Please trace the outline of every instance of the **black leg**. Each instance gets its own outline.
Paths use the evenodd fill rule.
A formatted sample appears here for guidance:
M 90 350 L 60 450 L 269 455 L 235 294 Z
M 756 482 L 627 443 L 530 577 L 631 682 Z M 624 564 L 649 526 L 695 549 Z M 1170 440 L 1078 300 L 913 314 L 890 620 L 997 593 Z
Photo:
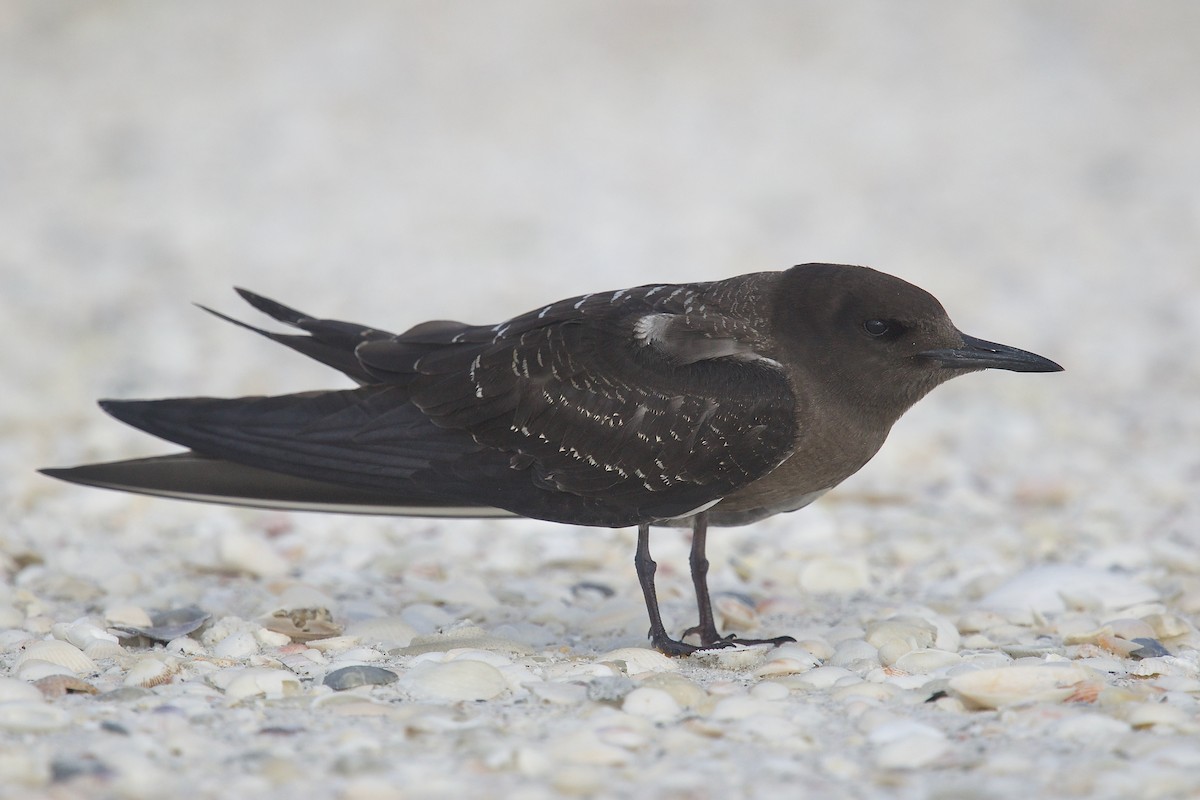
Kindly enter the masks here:
M 635 567 L 645 600 L 651 625 L 649 632 L 649 638 L 656 649 L 665 654 L 675 656 L 686 655 L 700 648 L 670 638 L 663 625 L 658 605 L 654 581 L 656 563 L 652 560 L 649 549 L 649 524 L 643 524 L 638 526 L 638 542 L 634 561 Z
M 701 512 L 693 519 L 693 537 L 689 560 L 696 596 L 700 623 L 684 632 L 684 638 L 694 633 L 699 635 L 703 648 L 717 648 L 735 645 L 773 644 L 777 646 L 786 642 L 795 642 L 794 638 L 786 636 L 769 639 L 742 639 L 731 633 L 722 637 L 716 627 L 707 580 L 709 562 L 706 556 L 707 512 Z
M 695 591 L 699 615 L 699 624 L 683 633 L 684 638 L 694 633 L 699 634 L 703 647 L 708 647 L 720 642 L 722 638 L 716 628 L 707 581 L 709 562 L 706 557 L 707 512 L 701 512 L 693 518 L 693 536 L 689 559 L 692 579 Z

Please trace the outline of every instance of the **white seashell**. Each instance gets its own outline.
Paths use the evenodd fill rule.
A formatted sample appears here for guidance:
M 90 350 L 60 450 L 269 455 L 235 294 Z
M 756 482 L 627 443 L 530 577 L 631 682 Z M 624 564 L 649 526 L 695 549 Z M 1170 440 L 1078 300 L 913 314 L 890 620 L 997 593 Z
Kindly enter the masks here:
M 384 655 L 379 651 L 371 647 L 353 647 L 336 653 L 335 661 L 340 662 L 364 662 L 369 663 L 382 660 Z
M 548 704 L 568 706 L 579 705 L 587 700 L 587 687 L 576 683 L 548 682 L 532 683 L 527 686 L 530 692 L 540 700 Z
M 253 635 L 256 641 L 264 647 L 269 647 L 276 648 L 285 646 L 293 642 L 292 637 L 284 633 L 277 632 L 264 627 L 254 632 Z
M 85 621 L 70 624 L 65 631 L 64 639 L 82 650 L 98 642 L 118 643 L 118 638 L 104 629 Z
M 43 733 L 59 730 L 68 726 L 69 718 L 64 709 L 39 701 L 17 701 L 0 704 L 0 730 L 18 733 Z
M 96 661 L 107 659 L 120 659 L 124 658 L 128 655 L 128 651 L 118 643 L 114 642 L 100 641 L 96 641 L 84 649 L 85 655 Z
M 17 666 L 13 674 L 19 679 L 32 682 L 49 676 L 75 676 L 75 672 L 66 666 L 56 663 L 39 659 L 27 659 Z
M 865 630 L 865 640 L 874 647 L 879 648 L 890 642 L 901 642 L 909 645 L 908 650 L 931 647 L 937 635 L 937 627 L 924 619 L 913 617 L 896 617 L 889 619 L 870 623 Z
M 166 643 L 164 648 L 166 652 L 184 655 L 203 655 L 207 654 L 207 649 L 198 641 L 188 636 L 181 636 L 171 640 Z
M 878 650 L 874 646 L 862 639 L 846 639 L 837 644 L 833 655 L 829 660 L 830 665 L 841 667 L 862 669 L 880 665 Z
M 1080 566 L 1055 565 L 1036 567 L 1022 572 L 988 594 L 979 602 L 982 607 L 996 609 L 1031 609 L 1042 613 L 1066 610 L 1068 606 L 1079 608 L 1114 610 L 1127 608 L 1159 599 L 1158 592 L 1126 576 L 1108 570 Z
M 656 673 L 641 680 L 641 685 L 646 687 L 660 689 L 670 694 L 681 707 L 688 709 L 699 709 L 708 705 L 711 697 L 702 687 L 678 673 Z
M 146 610 L 138 606 L 116 606 L 105 609 L 104 614 L 105 621 L 110 624 L 135 628 L 150 628 L 153 624 L 151 617 Z
M 1152 639 L 1156 637 L 1154 628 L 1142 619 L 1120 618 L 1105 622 L 1105 627 L 1111 630 L 1114 635 L 1129 641 L 1140 638 Z
M 287 572 L 288 564 L 270 545 L 265 539 L 247 534 L 241 531 L 232 530 L 223 533 L 218 543 L 217 552 L 218 567 L 229 571 L 245 573 L 258 577 L 275 577 Z
M 1179 707 L 1163 703 L 1139 703 L 1126 709 L 1122 709 L 1124 719 L 1135 729 L 1155 727 L 1170 728 L 1182 732 L 1190 732 L 1188 728 L 1195 728 L 1195 724 L 1191 720 L 1189 714 Z
M 777 682 L 771 681 L 765 681 L 752 686 L 749 693 L 753 697 L 764 700 L 777 702 L 785 699 L 790 695 L 790 691 L 788 687 Z
M 950 746 L 942 732 L 931 726 L 907 720 L 899 720 L 881 725 L 870 732 L 867 739 L 878 747 L 873 756 L 877 766 L 887 769 L 914 769 L 926 766 L 948 752 Z
M 878 653 L 878 658 L 881 664 L 889 666 L 895 665 L 897 661 L 908 655 L 918 651 L 911 641 L 902 639 L 889 639 L 879 646 Z
M 903 690 L 899 687 L 891 684 L 875 683 L 860 681 L 856 683 L 835 686 L 828 696 L 839 701 L 864 698 L 875 703 L 889 701 Z
M 417 633 L 416 629 L 402 618 L 397 616 L 387 616 L 361 620 L 350 625 L 346 630 L 346 634 L 358 637 L 362 642 L 379 646 L 386 650 L 401 647 L 407 647 Z
M 1193 629 L 1186 619 L 1174 614 L 1150 614 L 1143 619 L 1152 629 L 1153 635 L 1147 638 L 1168 639 L 1189 634 Z
M 46 698 L 54 698 L 61 697 L 67 694 L 97 694 L 98 690 L 91 684 L 73 675 L 54 675 L 41 678 L 32 683 Z
M 723 698 L 716 702 L 709 716 L 712 720 L 740 720 L 755 717 L 778 715 L 779 708 L 777 703 L 747 695 L 736 695 Z
M 831 644 L 821 639 L 810 639 L 801 640 L 795 643 L 786 643 L 777 648 L 777 654 L 781 656 L 787 655 L 803 659 L 803 655 L 790 653 L 792 648 L 803 651 L 805 655 L 809 655 L 820 661 L 827 661 L 835 651 Z
M 25 613 L 11 605 L 4 604 L 0 604 L 0 629 L 13 629 L 22 627 L 25 621 Z
M 45 640 L 32 643 L 26 646 L 16 662 L 17 667 L 30 660 L 39 660 L 59 664 L 77 674 L 94 672 L 98 670 L 97 665 L 79 648 L 65 641 L 53 640 Z
M 858 683 L 861 679 L 857 674 L 847 669 L 836 666 L 821 666 L 806 672 L 797 679 L 796 683 L 800 686 L 815 689 L 828 689 L 840 684 L 844 681 L 850 683 Z
M 628 749 L 602 741 L 595 731 L 585 728 L 572 731 L 556 738 L 547 750 L 556 766 L 556 774 L 563 772 L 563 764 L 587 765 L 611 767 L 627 764 L 632 758 L 632 754 Z M 596 791 L 599 786 L 595 785 L 584 794 Z
M 172 657 L 165 659 L 150 656 L 139 659 L 127 672 L 123 682 L 127 686 L 137 686 L 149 688 L 170 682 L 175 674 L 179 672 L 178 661 Z
M 773 658 L 757 668 L 750 674 L 759 678 L 790 674 L 799 674 L 807 672 L 817 667 L 819 663 L 814 657 L 808 656 L 807 658 L 787 657 L 779 657 Z
M 306 643 L 308 647 L 319 651 L 323 653 L 335 653 L 349 649 L 359 643 L 359 637 L 355 636 L 347 636 L 337 636 L 321 639 L 312 640 Z
M 954 666 L 962 662 L 962 658 L 959 654 L 935 649 L 918 649 L 905 654 L 895 661 L 893 665 L 895 668 L 911 674 L 928 674 L 945 668 Z
M 949 680 L 948 687 L 954 694 L 978 707 L 992 709 L 1031 702 L 1061 702 L 1082 689 L 1081 685 L 1094 679 L 1093 671 L 1067 664 L 1048 664 L 1044 665 L 1019 665 L 981 670 L 956 675 Z
M 0 703 L 4 703 L 20 701 L 39 701 L 43 699 L 42 693 L 30 683 L 12 678 L 0 677 Z
M 761 664 L 768 653 L 773 652 L 774 646 L 768 643 L 755 645 L 727 647 L 717 649 L 701 650 L 691 654 L 691 658 L 713 668 L 734 671 L 744 670 Z
M 246 631 L 238 631 L 222 639 L 212 647 L 212 654 L 218 658 L 244 659 L 257 654 L 260 648 L 253 633 Z
M 611 663 L 628 675 L 637 675 L 645 673 L 668 672 L 679 670 L 679 666 L 674 660 L 656 651 L 644 648 L 621 648 L 606 653 L 598 657 L 598 661 Z
M 675 719 L 681 712 L 681 708 L 672 695 L 661 689 L 643 687 L 636 688 L 627 694 L 622 703 L 622 710 L 629 714 L 656 722 L 664 722 Z
M 263 696 L 271 699 L 299 694 L 301 690 L 300 680 L 293 674 L 283 670 L 263 667 L 229 668 L 209 677 L 210 684 L 222 689 L 227 697 L 234 700 Z
M 414 692 L 422 696 L 451 701 L 472 701 L 493 699 L 509 689 L 509 684 L 500 671 L 495 667 L 480 661 L 460 660 L 441 663 L 430 663 L 419 665 L 410 672 L 407 682 Z
M 862 558 L 825 556 L 808 560 L 799 575 L 799 584 L 805 592 L 817 594 L 848 594 L 870 588 L 870 571 L 867 561 Z

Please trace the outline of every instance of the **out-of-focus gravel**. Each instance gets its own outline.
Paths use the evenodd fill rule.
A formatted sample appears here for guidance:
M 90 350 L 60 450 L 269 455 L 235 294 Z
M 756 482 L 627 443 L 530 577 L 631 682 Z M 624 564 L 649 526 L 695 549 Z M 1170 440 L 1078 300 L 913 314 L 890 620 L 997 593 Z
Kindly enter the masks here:
M 421 797 L 505 796 L 814 797 L 1193 797 L 1200 780 L 1200 356 L 1200 7 L 1191 2 L 847 3 L 83 3 L 25 0 L 0 11 L 0 499 L 0 797 Z M 952 382 L 915 408 L 864 472 L 806 511 L 711 536 L 712 579 L 725 625 L 747 634 L 794 634 L 798 644 L 669 661 L 646 649 L 630 533 L 536 524 L 291 516 L 138 498 L 55 484 L 33 468 L 163 451 L 163 446 L 102 416 L 95 397 L 258 394 L 346 385 L 340 377 L 190 307 L 191 300 L 248 316 L 228 287 L 240 284 L 315 313 L 396 329 L 429 317 L 493 321 L 564 296 L 655 281 L 711 279 L 810 260 L 867 263 L 931 289 L 965 331 L 1043 353 L 1068 367 L 1062 375 L 982 374 Z M 653 539 L 665 612 L 674 631 L 692 623 L 684 533 L 664 530 Z M 170 609 L 202 627 L 165 642 L 114 636 Z

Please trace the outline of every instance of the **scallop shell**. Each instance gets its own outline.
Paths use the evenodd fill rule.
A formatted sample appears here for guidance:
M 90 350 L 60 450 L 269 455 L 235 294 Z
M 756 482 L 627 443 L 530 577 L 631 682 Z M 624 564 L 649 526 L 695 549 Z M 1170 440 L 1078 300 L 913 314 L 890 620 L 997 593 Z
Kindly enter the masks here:
M 1069 665 L 1015 665 L 962 673 L 951 678 L 947 684 L 950 691 L 977 707 L 992 709 L 1032 702 L 1062 702 L 1081 690 L 1081 685 L 1093 679 L 1094 674 L 1085 668 Z
M 105 642 L 114 644 L 118 642 L 117 637 L 98 626 L 85 621 L 81 621 L 67 626 L 62 637 L 58 637 L 56 632 L 56 638 L 62 638 L 84 651 L 90 646 L 97 643 Z
M 38 659 L 28 659 L 15 668 L 13 675 L 24 681 L 33 681 L 50 676 L 75 676 L 74 671 L 60 664 Z
M 29 661 L 38 660 L 60 665 L 76 673 L 88 673 L 97 671 L 97 665 L 79 648 L 65 641 L 53 640 L 44 640 L 28 644 L 16 661 L 17 668 Z
M 125 686 L 136 686 L 148 688 L 168 683 L 179 670 L 178 663 L 173 659 L 163 659 L 152 657 L 144 657 L 133 664 L 127 673 L 123 682 Z
M 85 654 L 90 658 L 94 660 L 113 659 L 123 659 L 128 655 L 128 651 L 118 643 L 105 641 L 96 641 L 84 649 Z
M 98 694 L 98 689 L 89 683 L 75 676 L 53 675 L 33 681 L 33 685 L 47 698 L 56 698 L 71 693 Z

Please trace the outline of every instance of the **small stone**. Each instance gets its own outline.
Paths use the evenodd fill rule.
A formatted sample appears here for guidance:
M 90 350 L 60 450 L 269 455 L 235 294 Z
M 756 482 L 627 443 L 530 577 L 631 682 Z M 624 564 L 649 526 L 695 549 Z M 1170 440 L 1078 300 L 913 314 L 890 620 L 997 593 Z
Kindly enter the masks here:
M 367 665 L 354 665 L 340 668 L 328 673 L 323 680 L 323 684 L 337 691 L 371 685 L 383 685 L 394 682 L 398 679 L 397 673 L 383 668 Z

